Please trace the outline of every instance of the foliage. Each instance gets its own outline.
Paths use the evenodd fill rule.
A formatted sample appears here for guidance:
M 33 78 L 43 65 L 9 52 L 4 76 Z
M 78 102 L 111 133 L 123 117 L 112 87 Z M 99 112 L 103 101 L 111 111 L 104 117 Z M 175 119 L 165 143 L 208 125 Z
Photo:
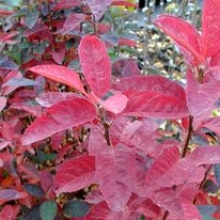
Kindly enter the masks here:
M 118 54 L 111 51 L 132 47 L 135 48 L 135 42 L 121 33 L 115 33 L 114 23 L 122 16 L 111 11 L 117 7 L 125 14 L 130 13 L 136 6 L 132 1 L 106 0 L 83 1 L 79 0 L 45 1 L 41 0 L 23 4 L 16 9 L 5 9 L 1 11 L 1 30 L 0 34 L 2 55 L 0 59 L 1 92 L 0 101 L 1 118 L 0 167 L 0 202 L 1 206 L 0 219 L 38 220 L 69 219 L 95 220 L 120 219 L 125 220 L 142 219 L 199 220 L 204 218 L 219 219 L 218 192 L 220 188 L 219 181 L 220 147 L 218 141 L 220 120 L 218 115 L 219 83 L 219 56 L 218 43 L 220 19 L 218 14 L 220 3 L 216 0 L 204 0 L 202 35 L 190 23 L 171 15 L 162 15 L 155 21 L 156 25 L 172 38 L 183 54 L 188 65 L 185 86 L 158 75 L 142 76 L 133 59 L 114 60 Z

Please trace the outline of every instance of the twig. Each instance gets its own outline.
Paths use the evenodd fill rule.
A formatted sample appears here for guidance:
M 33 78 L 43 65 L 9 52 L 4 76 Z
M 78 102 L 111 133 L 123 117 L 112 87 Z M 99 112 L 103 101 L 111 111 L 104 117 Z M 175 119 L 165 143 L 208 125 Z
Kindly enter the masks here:
M 186 155 L 189 143 L 192 133 L 193 129 L 192 125 L 193 121 L 193 117 L 191 116 L 189 116 L 189 122 L 187 134 L 184 145 L 183 150 L 181 157 L 184 158 Z M 169 214 L 170 213 L 166 210 L 162 218 L 162 220 L 166 220 Z M 175 185 L 173 189 L 174 189 L 175 191 L 176 187 Z M 203 184 L 204 183 L 201 183 L 201 187 Z
M 193 118 L 192 116 L 189 116 L 189 123 L 188 128 L 187 135 L 184 145 L 182 155 L 181 155 L 183 159 L 186 155 L 190 139 L 192 134 L 193 128 L 192 126 Z

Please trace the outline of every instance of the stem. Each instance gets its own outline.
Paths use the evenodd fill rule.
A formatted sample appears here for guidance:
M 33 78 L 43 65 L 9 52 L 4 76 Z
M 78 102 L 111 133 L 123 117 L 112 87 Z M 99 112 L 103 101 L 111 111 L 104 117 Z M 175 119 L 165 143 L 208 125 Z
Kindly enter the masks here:
M 166 210 L 162 219 L 162 220 L 166 220 L 169 214 L 170 213 Z
M 187 134 L 184 145 L 183 150 L 181 157 L 184 158 L 186 155 L 189 143 L 192 133 L 193 129 L 192 125 L 193 121 L 193 117 L 191 116 L 189 116 L 189 122 Z M 170 213 L 166 210 L 162 218 L 162 220 L 166 220 L 169 214 Z M 173 189 L 174 189 L 175 191 L 176 187 L 175 185 Z M 204 183 L 201 183 L 201 188 L 203 184 Z
M 210 171 L 212 167 L 212 165 L 210 165 L 207 169 L 205 173 L 204 177 L 199 186 L 199 188 L 200 190 L 203 186 Z M 193 204 L 195 204 L 197 200 L 196 196 L 193 201 Z
M 105 121 L 105 117 L 103 109 L 100 109 L 100 116 L 101 122 L 104 128 L 104 133 L 105 131 L 104 136 L 108 145 L 110 146 L 111 144 L 109 132 L 109 126 Z
M 94 14 L 92 15 L 93 17 L 93 23 L 94 33 L 96 34 L 97 33 L 96 26 L 96 20 Z
M 193 118 L 192 116 L 189 116 L 189 124 L 187 134 L 185 141 L 183 150 L 182 154 L 182 158 L 184 158 L 186 155 L 190 139 L 192 134 L 193 128 L 192 126 Z

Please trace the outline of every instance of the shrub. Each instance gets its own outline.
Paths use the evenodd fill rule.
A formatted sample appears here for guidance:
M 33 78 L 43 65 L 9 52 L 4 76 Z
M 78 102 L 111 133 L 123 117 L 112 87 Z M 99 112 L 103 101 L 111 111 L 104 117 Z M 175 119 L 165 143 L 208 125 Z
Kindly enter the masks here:
M 219 126 L 218 106 L 219 90 L 219 55 L 218 42 L 220 19 L 218 13 L 220 5 L 218 0 L 204 1 L 202 35 L 186 21 L 170 15 L 162 15 L 155 21 L 156 25 L 172 38 L 183 54 L 188 65 L 186 76 L 186 86 L 157 75 L 142 76 L 134 61 L 130 59 L 114 62 L 110 52 L 125 46 L 134 48 L 135 42 L 120 35 L 112 35 L 111 10 L 107 9 L 118 5 L 124 14 L 136 6 L 129 1 L 82 1 L 78 0 L 70 1 L 38 1 L 23 5 L 17 11 L 2 10 L 1 50 L 5 52 L 0 58 L 1 80 L 1 93 L 0 102 L 1 116 L 0 173 L 1 183 L 0 198 L 1 206 L 0 219 L 41 219 L 45 220 L 62 219 L 125 219 L 158 219 L 187 220 L 209 218 L 219 218 L 218 195 L 220 180 L 220 148 L 218 144 Z

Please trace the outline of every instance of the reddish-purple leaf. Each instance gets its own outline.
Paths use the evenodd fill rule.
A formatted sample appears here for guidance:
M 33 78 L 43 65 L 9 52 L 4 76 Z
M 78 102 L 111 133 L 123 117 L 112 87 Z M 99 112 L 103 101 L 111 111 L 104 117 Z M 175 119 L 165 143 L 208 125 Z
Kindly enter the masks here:
M 111 89 L 115 91 L 126 92 L 126 91 L 131 92 L 145 92 L 152 91 L 167 95 L 173 96 L 180 99 L 185 103 L 186 101 L 184 88 L 174 81 L 169 80 L 161 76 L 149 75 L 147 76 L 139 76 L 127 77 L 120 80 L 116 82 L 111 85 Z
M 25 95 L 21 98 L 22 97 L 17 97 L 10 100 L 11 101 L 11 105 L 10 105 L 9 109 L 14 109 L 23 110 L 28 112 L 37 117 L 39 117 L 42 113 L 42 107 L 38 105 L 32 97 L 25 97 Z
M 134 147 L 137 149 L 141 150 L 146 153 L 146 154 L 151 156 L 154 157 L 160 152 L 161 148 L 158 147 L 154 133 L 158 127 L 158 125 L 154 120 L 146 119 L 141 121 L 137 120 L 136 121 L 132 121 L 124 117 L 119 117 L 121 118 L 116 118 L 111 125 L 109 132 L 111 138 L 112 144 L 117 145 L 115 144 L 122 143 L 130 147 Z
M 111 210 L 118 212 L 123 210 L 127 203 L 132 193 L 134 187 L 135 167 L 135 156 L 131 149 L 124 146 L 117 146 L 114 148 L 108 147 L 104 148 L 99 152 L 97 152 L 96 159 L 96 181 L 99 185 L 99 186 L 104 198 L 108 204 Z M 129 172 L 126 171 L 129 166 Z
M 89 156 L 85 155 L 86 156 L 83 156 L 66 160 L 58 169 L 54 179 L 54 186 L 57 193 L 70 192 L 74 192 L 81 189 L 85 188 L 94 183 L 95 171 L 95 159 L 93 156 Z
M 41 35 L 41 38 L 44 38 L 44 40 L 49 40 L 51 38 L 51 34 L 49 30 L 49 27 L 47 26 L 43 23 L 38 23 L 33 27 L 35 28 L 30 29 L 26 29 L 28 30 L 24 31 L 23 36 L 28 38 L 31 37 L 38 35 Z
M 7 95 L 11 93 L 15 90 L 20 87 L 27 86 L 34 86 L 36 84 L 35 81 L 25 78 L 21 77 L 14 77 L 7 81 L 2 85 L 3 93 L 5 95 Z
M 161 207 L 170 212 L 169 214 L 169 218 L 173 220 L 189 220 L 193 219 L 198 220 L 202 220 L 202 218 L 199 212 L 193 204 L 192 201 L 181 201 L 181 200 L 178 196 L 178 195 L 173 189 L 169 188 L 163 188 L 165 189 L 158 190 L 158 191 L 154 193 L 153 198 L 152 198 L 154 203 L 158 204 Z
M 48 192 L 49 188 L 52 187 L 53 181 L 53 176 L 50 172 L 49 170 L 43 170 L 42 172 L 41 170 L 40 176 L 40 180 L 41 186 L 44 191 L 44 192 Z
M 79 99 L 79 96 L 78 95 L 74 93 L 60 92 L 46 92 L 48 93 L 43 93 L 36 97 L 36 100 L 41 106 L 46 107 L 51 107 L 53 105 L 65 100 L 69 99 L 73 97 L 78 97 Z
M 206 120 L 202 122 L 204 123 L 201 124 L 201 127 L 205 127 L 216 133 L 218 135 L 220 135 L 220 117 L 218 116 L 219 117 L 214 117 Z
M 88 35 L 90 36 L 85 36 L 81 41 L 79 47 L 79 57 L 82 70 L 86 80 L 89 85 L 91 89 L 95 94 L 96 96 L 101 97 L 108 91 L 110 86 L 111 68 L 110 58 L 109 58 L 105 44 L 97 37 L 93 35 Z
M 203 220 L 204 218 L 200 215 L 199 211 L 194 204 L 190 201 L 191 202 L 181 202 L 181 206 L 184 214 L 184 218 L 186 219 L 190 219 Z
M 155 182 L 171 168 L 178 160 L 180 156 L 179 157 L 179 152 L 177 147 L 175 146 L 164 150 L 161 155 L 158 156 L 153 164 L 147 172 L 146 174 L 145 181 L 147 186 L 151 186 L 154 187 Z
M 111 4 L 112 5 L 119 6 L 132 7 L 136 7 L 138 6 L 134 3 L 124 0 L 113 0 Z
M 205 82 L 201 84 L 196 80 L 191 71 L 187 71 L 187 78 L 186 95 L 188 108 L 191 115 L 196 116 L 201 115 L 214 109 L 214 105 L 215 101 L 219 98 L 220 89 L 219 85 L 219 81 L 215 80 L 214 80 L 210 82 Z
M 0 41 L 4 43 L 13 44 L 17 42 L 11 39 L 18 35 L 18 32 L 16 31 L 12 31 L 14 32 L 6 33 L 1 33 L 0 36 Z
M 101 18 L 107 9 L 110 4 L 111 4 L 112 0 L 86 0 L 86 1 L 90 8 L 92 12 L 96 19 L 97 20 Z
M 4 96 L 0 96 L 0 112 L 3 110 L 6 105 L 7 101 L 7 100 Z
M 169 36 L 173 39 L 178 46 L 188 62 L 193 65 L 200 63 L 205 63 L 205 59 L 201 53 L 201 37 L 197 31 L 191 24 L 180 18 L 170 15 L 161 15 L 156 19 L 155 24 Z
M 51 55 L 54 61 L 58 64 L 62 64 L 65 58 L 66 51 L 65 48 L 62 48 L 57 51 L 51 51 Z
M 17 216 L 20 211 L 21 208 L 20 205 L 7 205 L 3 207 L 0 213 L 0 219 L 9 220 L 14 220 L 18 219 L 18 216 Z
M 168 187 L 169 188 L 175 186 L 180 186 L 184 184 L 188 184 L 195 183 L 199 184 L 203 179 L 204 177 L 205 171 L 204 167 L 201 166 L 199 167 L 194 164 L 193 163 L 191 167 L 189 160 L 184 158 L 185 159 L 181 159 L 178 161 L 171 167 L 165 171 L 163 175 L 159 176 L 154 182 L 147 190 L 147 194 L 154 193 L 155 191 L 160 189 L 164 187 Z M 178 174 L 182 173 L 181 174 L 181 175 Z
M 173 119 L 177 119 L 183 117 L 185 117 L 189 115 L 188 109 L 184 100 L 179 99 L 176 95 L 167 95 L 162 93 L 150 91 L 151 92 L 132 92 L 124 93 L 128 98 L 127 106 L 121 114 L 131 116 L 135 116 L 146 117 L 150 116 L 154 117 L 168 119 L 166 118 Z
M 60 131 L 76 126 L 84 124 L 93 120 L 96 115 L 96 109 L 91 103 L 84 99 L 75 97 L 75 98 L 70 99 L 62 101 L 52 106 L 46 110 L 45 114 L 35 120 L 26 130 L 23 136 L 22 141 L 23 144 L 26 145 L 33 143 L 37 141 L 42 140 Z
M 112 75 L 116 78 L 131 77 L 136 76 L 140 76 L 141 74 L 140 69 L 138 67 L 136 60 L 132 59 L 121 59 L 119 60 L 118 60 L 112 64 Z
M 77 73 L 71 70 L 64 66 L 54 65 L 39 65 L 29 68 L 29 70 L 35 73 L 48 78 L 57 82 L 62 83 L 76 89 L 84 94 L 86 94 L 86 93 L 81 82 Z
M 119 37 L 118 42 L 119 40 L 118 45 L 120 46 L 124 46 L 135 47 L 136 45 L 136 41 L 134 40 L 123 37 Z
M 214 55 L 219 51 L 219 44 L 218 40 L 220 37 L 220 17 L 218 12 L 220 11 L 220 1 L 218 0 L 205 0 L 203 4 L 202 25 L 202 34 L 203 48 L 203 52 L 207 59 L 212 57 Z
M 183 117 L 188 115 L 188 111 L 186 102 L 185 91 L 180 85 L 165 78 L 160 76 L 138 76 L 136 77 L 130 77 L 124 78 L 117 82 L 116 82 L 111 86 L 112 90 L 118 92 L 118 91 L 123 92 L 129 99 L 126 107 L 123 113 L 126 113 L 127 115 L 142 116 L 151 116 L 165 118 L 176 118 Z
M 7 146 L 11 144 L 11 142 L 9 141 L 1 140 L 0 143 L 0 150 L 2 150 L 7 147 Z M 0 167 L 1 167 L 1 166 L 0 165 Z
M 89 154 L 95 156 L 101 151 L 103 150 L 101 149 L 107 149 L 108 147 L 107 143 L 104 137 L 104 132 L 103 132 L 98 128 L 100 127 L 92 127 L 91 130 L 89 138 L 88 148 Z
M 171 187 L 175 185 L 177 186 L 185 184 L 197 183 L 198 184 L 203 180 L 206 170 L 202 165 L 220 164 L 220 146 L 214 147 L 206 146 L 208 147 L 199 147 L 186 157 L 179 160 L 175 163 L 170 165 L 168 169 L 162 168 L 163 165 L 156 168 L 158 169 L 153 169 L 153 167 L 149 170 L 153 170 L 150 172 L 155 172 L 158 170 L 162 169 L 165 171 L 161 175 L 157 177 L 154 181 L 151 179 L 154 175 L 148 172 L 146 176 L 146 183 L 150 184 L 150 187 L 146 189 L 148 195 L 163 187 Z M 164 157 L 164 163 L 168 160 Z M 155 163 L 157 163 L 157 159 Z
M 94 205 L 84 219 L 85 220 L 109 220 L 110 213 L 111 213 L 109 208 L 106 202 L 101 202 L 96 205 Z
M 82 1 L 80 0 L 61 0 L 58 2 L 56 2 L 55 6 L 52 10 L 56 11 L 59 10 L 67 9 L 77 7 L 77 6 L 80 7 L 82 3 Z
M 119 145 L 114 147 L 108 146 L 101 132 L 97 127 L 93 127 L 89 139 L 89 152 L 96 156 L 96 181 L 99 185 L 99 186 L 104 198 L 108 204 L 111 210 L 117 212 L 121 211 L 126 205 L 131 195 L 134 188 L 135 170 L 135 152 L 129 148 L 123 145 Z M 126 171 L 129 166 L 129 172 Z
M 121 94 L 116 94 L 112 96 L 111 96 L 106 100 L 102 101 L 101 99 L 99 102 L 104 109 L 115 114 L 117 114 L 123 111 L 126 106 L 128 99 L 125 95 Z
M 37 169 L 34 164 L 29 162 L 24 161 L 20 163 L 18 167 L 19 174 L 20 173 L 24 173 L 29 180 L 29 181 L 38 182 L 40 179 L 39 171 Z
M 208 146 L 206 147 L 199 147 L 194 150 L 187 158 L 187 161 L 188 165 L 196 166 L 200 166 L 205 164 L 207 165 L 216 164 L 220 164 L 220 146 L 210 147 L 212 146 Z
M 2 205 L 4 203 L 9 201 L 21 199 L 26 197 L 26 193 L 17 191 L 18 190 L 10 189 L 1 189 L 0 192 L 0 205 Z
M 64 34 L 68 33 L 76 28 L 86 17 L 86 15 L 77 13 L 73 13 L 75 14 L 70 14 L 72 15 L 68 16 L 63 26 L 62 33 Z
M 141 215 L 145 215 L 144 216 L 149 218 L 150 219 L 156 219 L 160 214 L 160 208 L 150 200 L 140 196 L 140 197 L 133 196 L 130 200 L 129 204 L 123 212 L 123 217 L 120 219 L 124 220 L 131 219 L 141 219 Z
M 121 135 L 128 126 L 130 126 L 131 122 L 129 119 L 130 118 L 124 117 L 117 117 L 112 123 L 109 129 L 109 133 L 111 141 L 111 142 L 113 146 L 118 144 L 119 142 L 120 144 Z

